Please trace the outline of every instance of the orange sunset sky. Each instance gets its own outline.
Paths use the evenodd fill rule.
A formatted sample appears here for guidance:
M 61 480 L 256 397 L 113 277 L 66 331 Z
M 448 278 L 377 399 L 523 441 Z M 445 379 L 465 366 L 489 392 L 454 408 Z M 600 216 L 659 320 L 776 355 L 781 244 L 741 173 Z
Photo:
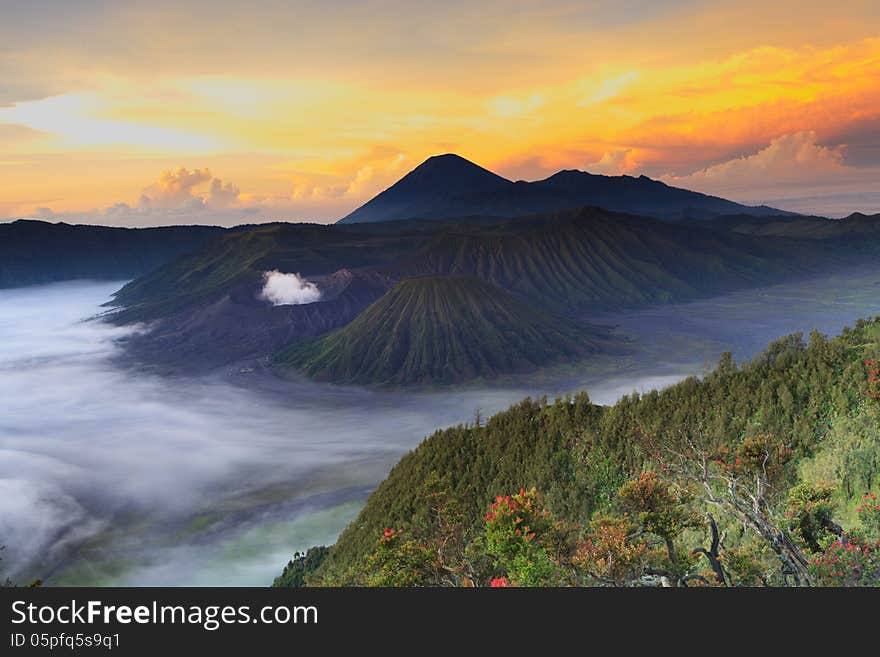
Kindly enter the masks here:
M 4 0 L 0 5 L 0 218 L 31 217 L 129 226 L 177 223 L 237 223 L 272 219 L 335 221 L 433 154 L 455 152 L 512 179 L 538 180 L 564 167 L 611 174 L 645 174 L 673 184 L 746 202 L 838 216 L 854 211 L 880 212 L 880 2 L 639 0 L 531 2 L 279 1 Z

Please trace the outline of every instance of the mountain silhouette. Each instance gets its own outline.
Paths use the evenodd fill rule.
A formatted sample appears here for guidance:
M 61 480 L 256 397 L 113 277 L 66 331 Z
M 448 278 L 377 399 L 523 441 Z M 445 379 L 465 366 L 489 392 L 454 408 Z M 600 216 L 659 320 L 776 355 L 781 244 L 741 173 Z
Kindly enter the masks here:
M 577 170 L 565 170 L 537 182 L 510 181 L 455 154 L 446 154 L 429 158 L 393 185 L 342 219 L 343 224 L 376 222 L 409 219 L 444 219 L 468 217 L 494 217 L 505 218 L 556 211 L 585 206 L 595 206 L 610 210 L 671 220 L 690 219 L 704 219 L 731 214 L 742 214 L 756 216 L 791 214 L 764 206 L 748 206 L 725 199 L 671 186 L 647 177 L 597 175 Z

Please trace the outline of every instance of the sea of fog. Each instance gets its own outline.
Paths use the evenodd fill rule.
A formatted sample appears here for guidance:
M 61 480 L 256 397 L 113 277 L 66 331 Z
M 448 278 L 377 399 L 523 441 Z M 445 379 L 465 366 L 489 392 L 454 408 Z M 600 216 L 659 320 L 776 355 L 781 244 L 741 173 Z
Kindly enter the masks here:
M 120 284 L 76 282 L 0 291 L 0 546 L 0 575 L 21 582 L 38 577 L 54 585 L 267 585 L 296 550 L 332 542 L 395 462 L 436 428 L 471 420 L 478 408 L 484 417 L 528 395 L 555 394 L 586 388 L 595 402 L 611 403 L 623 394 L 668 385 L 688 375 L 702 373 L 728 348 L 740 359 L 751 357 L 771 340 L 793 331 L 823 330 L 832 334 L 858 317 L 880 313 L 880 272 L 861 271 L 816 281 L 751 290 L 703 301 L 593 317 L 632 339 L 633 353 L 529 377 L 526 382 L 434 392 L 392 393 L 299 382 L 284 384 L 234 371 L 196 379 L 161 377 L 116 365 L 117 339 L 131 330 L 87 320 Z

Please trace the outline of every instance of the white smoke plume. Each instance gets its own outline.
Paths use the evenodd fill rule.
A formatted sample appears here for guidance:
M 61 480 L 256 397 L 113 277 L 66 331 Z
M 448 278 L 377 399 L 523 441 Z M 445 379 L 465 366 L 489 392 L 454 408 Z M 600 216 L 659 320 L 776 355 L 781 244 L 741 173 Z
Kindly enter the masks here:
M 313 303 L 321 299 L 322 294 L 317 285 L 306 280 L 296 273 L 283 273 L 276 270 L 264 272 L 264 285 L 259 296 L 275 305 L 297 305 Z

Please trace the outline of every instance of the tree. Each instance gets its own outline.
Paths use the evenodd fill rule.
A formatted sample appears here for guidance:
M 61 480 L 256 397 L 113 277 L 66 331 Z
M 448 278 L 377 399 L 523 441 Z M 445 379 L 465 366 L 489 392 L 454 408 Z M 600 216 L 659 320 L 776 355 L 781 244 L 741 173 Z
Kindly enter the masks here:
M 693 513 L 687 506 L 691 499 L 690 493 L 680 488 L 674 487 L 664 480 L 652 469 L 641 473 L 638 478 L 626 482 L 620 489 L 618 495 L 624 509 L 633 515 L 639 526 L 640 531 L 653 534 L 661 538 L 664 542 L 670 564 L 675 568 L 679 565 L 674 542 L 677 536 L 686 529 L 697 525 L 698 521 Z
M 593 520 L 583 541 L 578 545 L 574 558 L 574 563 L 585 572 L 591 581 L 603 586 L 614 586 L 619 587 L 635 585 L 645 573 L 645 566 L 649 551 L 648 544 L 643 535 L 638 534 L 638 528 L 628 516 L 603 516 Z
M 275 578 L 272 586 L 279 587 L 301 587 L 306 585 L 308 577 L 318 569 L 329 553 L 329 549 L 325 546 L 317 546 L 308 549 L 305 553 L 296 552 L 279 577 Z
M 552 514 L 542 506 L 536 489 L 522 489 L 516 494 L 497 497 L 485 515 L 485 551 L 494 558 L 494 565 L 514 584 L 520 586 L 537 586 L 558 583 L 558 559 L 554 560 L 560 543 L 554 535 L 558 530 L 557 523 Z
M 378 539 L 375 551 L 365 557 L 356 569 L 356 580 L 360 585 L 379 587 L 406 587 L 432 585 L 437 585 L 441 570 L 435 553 L 431 546 L 425 542 L 406 536 L 403 530 L 386 528 Z
M 656 437 L 647 437 L 647 442 L 661 460 L 666 473 L 679 481 L 695 484 L 700 487 L 703 501 L 731 516 L 764 540 L 781 562 L 783 576 L 791 577 L 795 586 L 810 586 L 809 562 L 790 536 L 779 525 L 772 501 L 785 465 L 793 455 L 791 449 L 769 433 L 747 437 L 732 451 L 724 444 L 717 446 L 701 430 L 693 431 L 684 426 L 680 431 Z

